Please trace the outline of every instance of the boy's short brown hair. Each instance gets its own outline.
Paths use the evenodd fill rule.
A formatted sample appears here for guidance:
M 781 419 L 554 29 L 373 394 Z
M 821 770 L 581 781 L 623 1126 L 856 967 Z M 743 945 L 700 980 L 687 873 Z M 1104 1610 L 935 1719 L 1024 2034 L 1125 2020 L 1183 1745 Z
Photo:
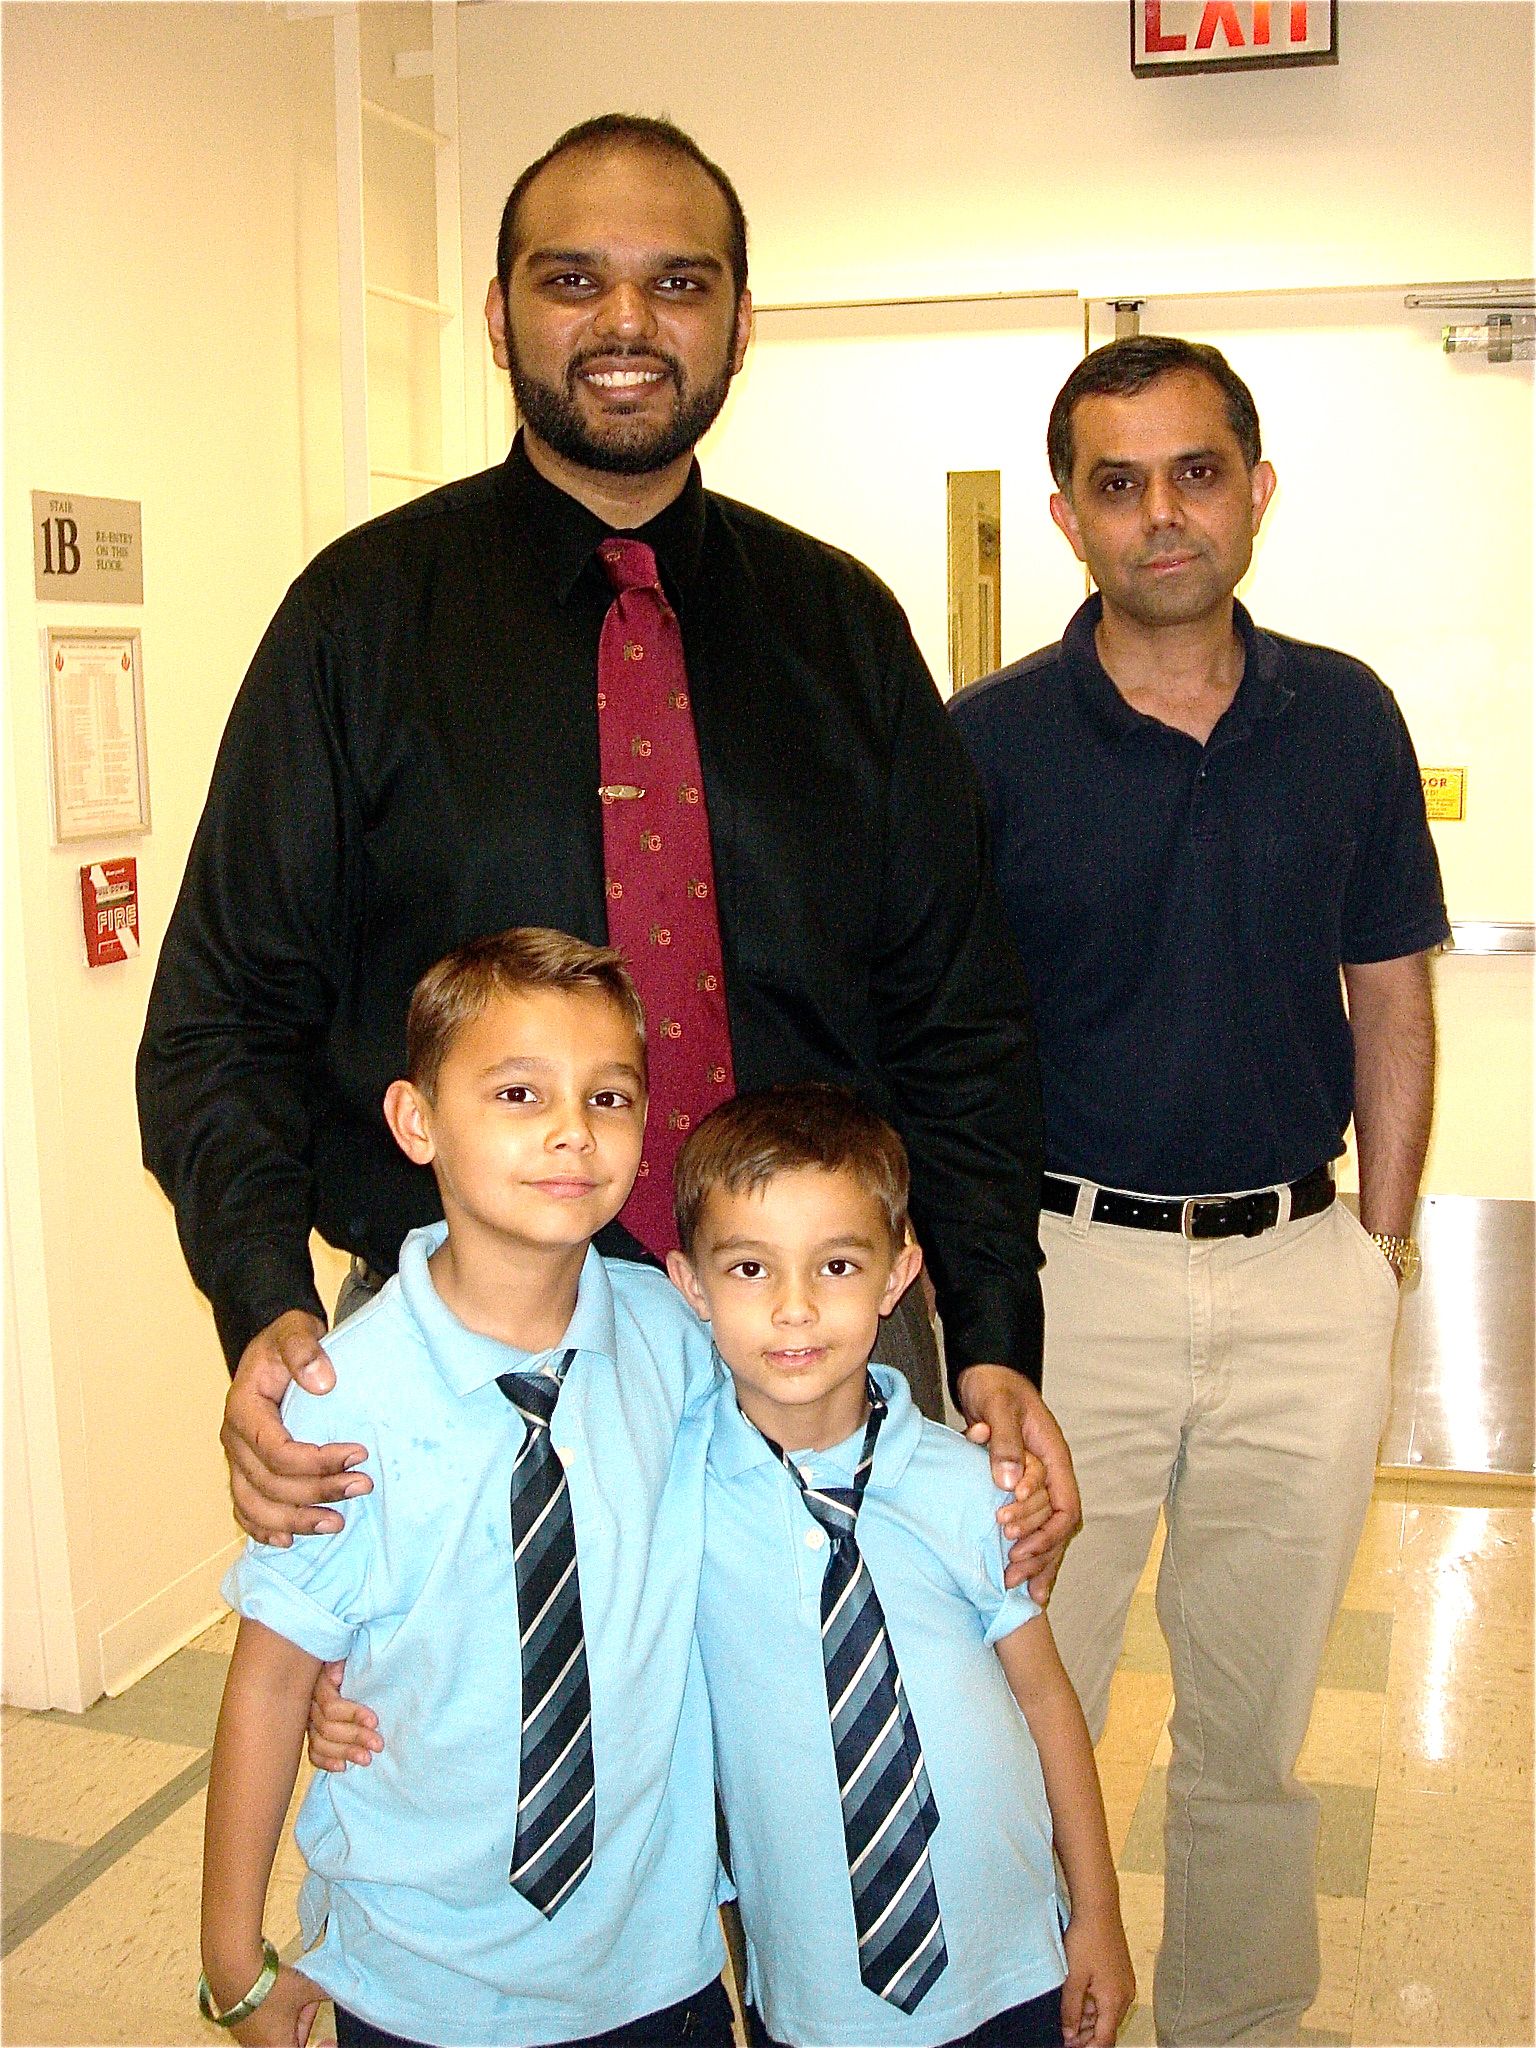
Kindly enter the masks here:
M 681 1250 L 691 1257 L 706 1197 L 717 1186 L 733 1194 L 760 1190 L 782 1173 L 808 1168 L 847 1172 L 880 1204 L 895 1247 L 903 1244 L 907 1231 L 909 1168 L 902 1140 L 887 1123 L 843 1088 L 819 1082 L 779 1086 L 742 1095 L 710 1112 L 684 1142 L 677 1159 L 674 1178 L 674 1210 Z
M 444 1060 L 458 1032 L 485 1012 L 495 998 L 546 990 L 601 993 L 620 1009 L 635 1030 L 644 1063 L 646 1032 L 644 1007 L 620 952 L 596 947 L 565 933 L 547 928 L 524 927 L 482 937 L 455 950 L 434 964 L 416 984 L 409 1007 L 406 1029 L 407 1061 L 406 1078 L 430 1100 L 434 1093 Z

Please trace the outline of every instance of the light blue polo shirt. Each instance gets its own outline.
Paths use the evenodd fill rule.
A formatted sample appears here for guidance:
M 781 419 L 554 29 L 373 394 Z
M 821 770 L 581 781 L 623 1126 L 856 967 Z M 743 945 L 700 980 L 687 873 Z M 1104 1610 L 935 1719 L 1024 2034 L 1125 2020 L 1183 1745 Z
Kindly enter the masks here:
M 872 1369 L 889 1405 L 857 1524 L 859 1546 L 879 1594 L 941 1815 L 929 1849 L 950 1963 L 911 2016 L 882 2001 L 862 1985 L 820 1645 L 820 1592 L 829 1547 L 788 1472 L 723 1387 L 708 1455 L 705 1556 L 697 1628 L 713 1710 L 717 1774 L 747 1943 L 751 1994 L 772 2037 L 791 2044 L 902 2044 L 922 2048 L 949 2041 L 1065 1980 L 1049 1814 L 1037 1750 L 991 1645 L 1040 1612 L 1024 1590 L 1004 1591 L 998 1493 L 984 1451 L 918 1415 L 901 1375 L 879 1365 Z M 795 1459 L 810 1484 L 850 1485 L 863 1428 L 843 1444 Z
M 445 1234 L 440 1224 L 406 1239 L 398 1280 L 324 1341 L 338 1382 L 323 1399 L 292 1389 L 283 1407 L 287 1427 L 301 1440 L 363 1442 L 374 1491 L 340 1505 L 346 1528 L 277 1550 L 250 1545 L 224 1582 L 230 1604 L 323 1659 L 347 1659 L 347 1692 L 376 1709 L 387 1746 L 368 1767 L 315 1776 L 295 1831 L 310 1870 L 299 1904 L 310 1973 L 335 1999 L 386 2031 L 446 2047 L 500 2041 L 553 2043 L 606 2030 L 690 1996 L 722 1968 L 708 1705 L 694 1637 L 705 1461 L 715 1380 L 708 1337 L 661 1272 L 588 1253 L 570 1326 L 556 1348 L 576 1350 L 553 1415 L 552 1438 L 565 1463 L 576 1529 L 593 1715 L 595 1845 L 591 1872 L 550 1922 L 508 1884 L 517 1797 L 521 1675 L 509 1508 L 511 1472 L 526 1426 L 494 1382 L 528 1357 L 464 1327 L 438 1299 L 425 1262 Z

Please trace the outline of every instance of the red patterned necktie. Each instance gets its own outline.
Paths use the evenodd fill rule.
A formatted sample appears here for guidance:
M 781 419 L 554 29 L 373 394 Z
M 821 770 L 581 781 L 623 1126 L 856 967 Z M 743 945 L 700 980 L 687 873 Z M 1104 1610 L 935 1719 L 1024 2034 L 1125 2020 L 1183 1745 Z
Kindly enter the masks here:
M 615 592 L 600 638 L 597 685 L 607 908 L 610 943 L 624 952 L 645 1006 L 648 1025 L 650 1111 L 638 1179 L 619 1219 L 645 1247 L 660 1256 L 677 1244 L 672 1215 L 672 1178 L 677 1152 L 692 1125 L 735 1090 L 707 812 L 679 624 L 660 587 L 654 551 L 639 541 L 611 538 L 601 543 L 598 554 Z

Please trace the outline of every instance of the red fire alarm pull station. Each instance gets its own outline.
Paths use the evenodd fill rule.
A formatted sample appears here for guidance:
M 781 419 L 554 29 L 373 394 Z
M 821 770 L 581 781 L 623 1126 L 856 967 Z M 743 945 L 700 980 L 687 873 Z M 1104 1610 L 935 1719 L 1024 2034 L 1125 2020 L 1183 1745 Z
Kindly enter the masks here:
M 135 858 L 125 858 L 86 865 L 80 869 L 83 924 L 87 965 L 94 967 L 120 962 L 139 954 L 139 915 Z

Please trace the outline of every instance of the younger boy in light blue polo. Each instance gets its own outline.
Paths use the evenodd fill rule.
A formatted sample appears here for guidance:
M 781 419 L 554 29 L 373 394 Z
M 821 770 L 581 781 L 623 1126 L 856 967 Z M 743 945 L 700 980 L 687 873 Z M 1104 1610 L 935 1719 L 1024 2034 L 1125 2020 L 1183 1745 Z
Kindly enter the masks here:
M 622 1206 L 638 1162 L 645 1107 L 643 1015 L 618 956 L 553 933 L 523 931 L 468 946 L 424 976 L 411 1006 L 409 1079 L 390 1088 L 385 1111 L 403 1150 L 436 1172 L 447 1220 L 406 1240 L 397 1281 L 325 1341 L 337 1382 L 323 1402 L 295 1388 L 283 1410 L 293 1435 L 327 1441 L 341 1425 L 368 1447 L 373 1491 L 345 1503 L 343 1532 L 245 1552 L 225 1586 L 242 1615 L 210 1776 L 203 1918 L 204 2009 L 221 2008 L 242 2042 L 303 2040 L 320 1996 L 336 2000 L 340 2044 L 727 2043 L 707 1699 L 693 1637 L 712 1364 L 708 1340 L 660 1272 L 598 1257 L 589 1239 Z M 393 1733 L 369 1769 L 315 1778 L 295 1832 L 310 1869 L 300 1903 L 308 1951 L 299 1970 L 263 1968 L 262 1905 L 320 1662 L 343 1657 Z
M 897 1135 L 843 1092 L 809 1085 L 742 1097 L 708 1116 L 686 1142 L 676 1168 L 680 1251 L 668 1263 L 674 1280 L 712 1330 L 732 1383 L 722 1388 L 707 1462 L 706 1541 L 697 1630 L 714 1717 L 717 1774 L 746 1940 L 753 2040 L 805 2048 L 936 2048 L 936 2044 L 1112 2043 L 1134 1991 L 1091 1744 L 1043 1616 L 1023 1590 L 1008 1592 L 986 1453 L 918 1415 L 899 1375 L 869 1361 L 879 1326 L 921 1263 L 906 1229 L 906 1164 Z M 1074 1902 L 1063 1942 L 1052 1853 L 1054 1836 Z

